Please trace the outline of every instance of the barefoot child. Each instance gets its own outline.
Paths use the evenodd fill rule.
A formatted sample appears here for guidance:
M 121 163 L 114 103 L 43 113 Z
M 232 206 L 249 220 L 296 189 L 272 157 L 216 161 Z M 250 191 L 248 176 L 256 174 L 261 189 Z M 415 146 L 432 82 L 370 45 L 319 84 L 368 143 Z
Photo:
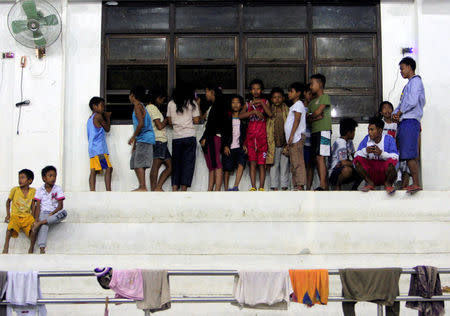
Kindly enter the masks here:
M 272 191 L 276 191 L 280 189 L 284 191 L 288 190 L 290 182 L 289 157 L 284 154 L 288 150 L 285 136 L 284 125 L 289 112 L 289 107 L 284 102 L 284 92 L 281 88 L 277 87 L 272 89 L 271 94 L 271 109 L 273 116 L 267 120 L 266 124 L 267 130 L 268 151 L 266 160 L 267 170 L 270 170 L 270 187 Z
M 110 125 L 111 112 L 105 112 L 105 99 L 98 97 L 92 97 L 89 103 L 89 107 L 93 111 L 87 123 L 87 131 L 89 147 L 90 167 L 90 174 L 89 181 L 90 191 L 95 191 L 96 178 L 96 174 L 105 170 L 105 183 L 106 191 L 111 191 L 111 177 L 113 169 L 109 160 L 109 154 L 106 139 L 106 133 L 110 131 Z
M 259 191 L 264 191 L 265 173 L 265 167 L 267 151 L 268 147 L 267 143 L 266 120 L 266 116 L 271 118 L 272 114 L 268 101 L 262 97 L 262 92 L 264 88 L 262 80 L 254 79 L 249 86 L 252 97 L 251 101 L 247 102 L 239 117 L 241 120 L 249 118 L 246 140 L 246 145 L 248 152 L 248 158 L 250 162 L 250 169 L 251 187 L 250 191 L 257 191 L 256 186 L 256 170 L 258 164 L 260 182 Z
M 37 191 L 34 199 L 36 200 L 36 216 L 39 220 L 34 223 L 33 231 L 37 234 L 37 241 L 41 254 L 45 253 L 49 228 L 50 225 L 58 224 L 67 217 L 67 212 L 63 208 L 63 201 L 65 197 L 61 187 L 55 184 L 57 175 L 56 167 L 48 166 L 43 168 L 41 173 L 44 184 Z
M 307 110 L 300 99 L 302 98 L 305 91 L 305 86 L 298 82 L 294 82 L 289 86 L 288 95 L 289 99 L 293 104 L 290 109 L 284 127 L 287 145 L 289 149 L 289 153 L 292 177 L 292 182 L 293 190 L 298 191 L 303 191 L 306 184 L 306 171 L 304 159 L 304 150 L 306 123 L 306 112 Z
M 150 173 L 150 186 L 152 191 L 163 191 L 162 187 L 165 182 L 172 172 L 172 164 L 171 155 L 168 148 L 168 144 L 166 132 L 166 128 L 167 122 L 164 118 L 158 107 L 153 104 L 148 104 L 146 108 L 152 120 L 152 125 L 155 135 L 155 143 L 153 153 L 153 161 Z M 158 180 L 159 169 L 163 164 L 165 167 Z
M 34 175 L 32 171 L 27 169 L 19 170 L 19 186 L 12 188 L 6 203 L 6 213 L 5 222 L 8 223 L 3 251 L 3 253 L 8 253 L 9 249 L 9 242 L 11 237 L 17 238 L 21 228 L 30 239 L 30 247 L 28 252 L 32 253 L 34 246 L 36 234 L 31 230 L 35 219 L 32 214 L 32 210 L 34 209 L 34 203 L 33 199 L 35 195 L 36 191 L 34 188 L 29 188 L 34 179 Z
M 232 113 L 227 125 L 223 139 L 224 145 L 224 152 L 222 158 L 222 162 L 224 173 L 224 186 L 226 191 L 239 191 L 239 184 L 243 174 L 247 160 L 247 149 L 245 146 L 247 124 L 245 120 L 239 120 L 239 114 L 242 109 L 244 101 L 242 97 L 238 95 L 232 97 L 231 102 L 231 109 Z M 229 189 L 229 182 L 230 174 L 237 168 L 235 180 L 233 187 Z
M 145 179 L 145 171 L 147 168 L 151 168 L 153 159 L 153 146 L 155 143 L 155 136 L 150 115 L 148 113 L 143 103 L 146 97 L 146 92 L 145 88 L 141 86 L 137 86 L 130 91 L 129 98 L 130 102 L 133 104 L 134 108 L 132 115 L 134 132 L 128 142 L 128 144 L 133 146 L 132 153 L 130 160 L 130 169 L 135 171 L 139 184 L 138 188 L 132 191 L 147 191 Z

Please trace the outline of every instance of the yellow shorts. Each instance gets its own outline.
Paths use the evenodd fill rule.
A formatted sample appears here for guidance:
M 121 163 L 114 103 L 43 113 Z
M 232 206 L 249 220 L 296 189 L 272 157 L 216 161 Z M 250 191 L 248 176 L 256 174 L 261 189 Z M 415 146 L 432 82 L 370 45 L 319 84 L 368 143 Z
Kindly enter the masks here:
M 90 169 L 94 169 L 97 171 L 101 171 L 103 170 L 111 167 L 111 163 L 110 163 L 108 154 L 101 154 L 103 155 L 98 155 L 92 158 L 90 158 Z
M 11 234 L 13 238 L 17 238 L 21 228 L 27 236 L 29 236 L 32 226 L 35 221 L 34 217 L 30 214 L 22 215 L 11 214 L 10 219 L 7 230 L 12 230 L 12 234 Z

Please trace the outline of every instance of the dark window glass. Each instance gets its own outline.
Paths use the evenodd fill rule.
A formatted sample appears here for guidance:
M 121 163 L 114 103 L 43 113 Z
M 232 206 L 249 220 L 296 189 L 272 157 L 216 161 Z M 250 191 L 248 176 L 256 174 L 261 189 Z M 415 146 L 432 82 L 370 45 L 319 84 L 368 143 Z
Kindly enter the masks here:
M 347 117 L 351 117 L 366 120 L 370 117 L 376 114 L 375 96 L 341 95 L 331 95 L 331 101 L 334 113 L 336 118 Z
M 181 59 L 200 59 L 213 60 L 218 59 L 231 60 L 235 59 L 235 37 L 181 37 L 177 39 L 177 57 Z
M 128 90 L 137 85 L 142 85 L 148 89 L 162 88 L 167 89 L 167 66 L 132 66 L 108 66 L 107 73 L 107 90 Z
M 286 89 L 292 83 L 298 81 L 305 82 L 305 66 L 301 65 L 291 66 L 283 66 L 276 65 L 272 66 L 248 66 L 246 76 L 246 86 L 248 89 L 248 84 L 255 78 L 261 79 L 264 83 L 265 89 L 266 87 L 266 93 L 271 92 L 267 90 L 276 87 L 280 87 Z
M 304 47 L 304 37 L 249 37 L 247 40 L 247 59 L 290 59 L 303 60 L 305 56 Z
M 316 59 L 329 59 L 352 60 L 372 60 L 374 57 L 374 44 L 373 37 L 350 37 L 346 36 L 338 37 L 329 37 L 321 36 L 316 38 Z
M 112 60 L 166 60 L 166 38 L 148 38 L 137 37 L 133 38 L 109 38 L 109 59 Z
M 354 66 L 320 66 L 316 68 L 316 72 L 320 73 L 326 76 L 326 88 L 375 88 L 374 75 L 374 67 Z
M 246 6 L 244 9 L 244 22 L 245 28 L 249 30 L 264 29 L 284 30 L 301 29 L 306 28 L 306 6 Z
M 153 30 L 169 30 L 169 7 L 144 7 L 106 6 L 106 17 L 105 32 L 117 32 L 119 31 L 123 33 Z
M 176 29 L 185 29 L 189 30 L 194 29 L 201 29 L 210 31 L 213 30 L 232 29 L 237 27 L 238 18 L 237 7 L 227 6 L 208 7 L 196 6 L 189 6 L 185 7 L 176 7 Z
M 365 7 L 341 6 L 313 6 L 313 29 L 351 29 L 356 30 L 363 29 L 376 31 L 376 8 L 367 6 Z
M 219 85 L 226 89 L 236 89 L 237 85 L 237 77 L 236 68 L 231 66 L 178 66 L 176 72 L 176 85 L 185 85 L 187 84 L 197 89 L 205 88 L 208 84 Z

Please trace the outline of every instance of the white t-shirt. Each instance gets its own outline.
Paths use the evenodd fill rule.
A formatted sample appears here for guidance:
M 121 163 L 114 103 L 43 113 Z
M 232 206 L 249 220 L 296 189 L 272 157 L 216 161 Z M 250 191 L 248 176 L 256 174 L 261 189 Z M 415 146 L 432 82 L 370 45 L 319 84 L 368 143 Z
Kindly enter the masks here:
M 159 119 L 162 124 L 164 120 L 164 117 L 156 106 L 152 104 L 147 104 L 146 108 L 150 116 L 155 136 L 155 141 L 163 142 L 167 142 L 166 129 L 164 128 L 160 131 L 156 126 L 154 120 Z
M 336 139 L 336 140 L 333 144 L 330 159 L 331 163 L 330 164 L 329 173 L 331 174 L 332 170 L 336 167 L 341 160 L 352 160 L 353 155 L 355 151 L 353 141 L 351 140 L 346 140 L 340 137 Z
M 232 121 L 232 141 L 230 149 L 235 149 L 240 147 L 240 119 L 238 118 L 234 118 L 233 116 Z
M 195 137 L 195 130 L 193 122 L 194 117 L 200 116 L 199 107 L 195 101 L 187 106 L 187 108 L 183 108 L 183 113 L 176 112 L 176 105 L 174 101 L 169 101 L 168 106 L 167 117 L 170 117 L 172 122 L 173 128 L 173 139 L 177 139 L 189 137 Z
M 45 188 L 45 184 L 38 189 L 37 190 L 34 199 L 40 201 L 40 205 L 41 213 L 48 214 L 54 211 L 58 205 L 58 201 L 65 199 L 64 193 L 61 187 L 57 185 L 54 185 L 50 193 Z
M 296 143 L 301 140 L 302 134 L 304 134 L 306 130 L 306 109 L 303 103 L 299 99 L 295 104 L 291 106 L 287 117 L 284 126 L 286 141 L 288 143 L 295 117 L 295 112 L 301 113 L 301 117 L 299 126 L 295 132 L 292 143 Z
M 386 134 L 390 135 L 394 138 L 396 138 L 397 127 L 397 123 L 393 122 L 392 123 L 388 123 L 384 122 L 383 134 L 386 135 Z

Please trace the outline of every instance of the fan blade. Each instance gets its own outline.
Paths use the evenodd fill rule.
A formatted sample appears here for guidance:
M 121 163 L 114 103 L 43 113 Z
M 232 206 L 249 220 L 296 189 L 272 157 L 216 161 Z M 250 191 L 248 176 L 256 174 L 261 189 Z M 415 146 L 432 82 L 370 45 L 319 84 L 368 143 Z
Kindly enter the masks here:
M 38 15 L 35 2 L 31 0 L 27 0 L 22 3 L 22 7 L 28 19 L 38 19 Z
M 53 25 L 58 25 L 59 23 L 58 19 L 56 15 L 53 14 L 46 17 L 41 18 L 43 19 L 39 19 L 39 21 L 41 24 L 42 25 L 48 25 L 46 26 Z
M 42 32 L 38 31 L 34 31 L 36 32 L 33 32 L 34 41 L 36 46 L 36 48 L 40 48 L 45 47 L 47 42 L 43 36 Z
M 12 21 L 11 28 L 12 26 L 12 31 L 16 34 L 17 34 L 28 29 L 27 25 L 27 21 L 21 20 L 17 20 L 19 21 Z

